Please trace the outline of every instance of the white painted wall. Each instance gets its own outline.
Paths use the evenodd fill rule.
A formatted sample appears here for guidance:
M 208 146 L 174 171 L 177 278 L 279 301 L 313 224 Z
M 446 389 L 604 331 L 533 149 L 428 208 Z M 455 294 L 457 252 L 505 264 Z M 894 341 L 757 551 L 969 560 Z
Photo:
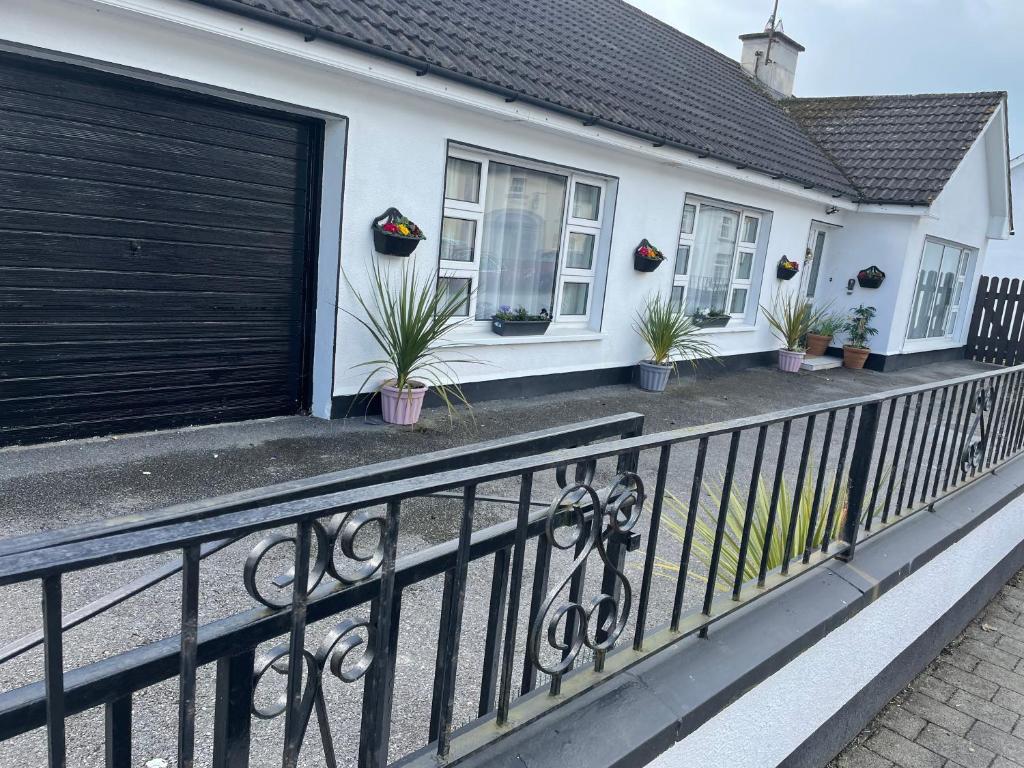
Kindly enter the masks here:
M 651 291 L 668 293 L 672 278 L 670 262 L 650 275 L 632 269 L 632 250 L 643 236 L 670 254 L 674 253 L 685 194 L 696 194 L 773 212 L 760 287 L 761 303 L 769 303 L 777 290 L 799 291 L 800 281 L 779 282 L 773 266 L 784 255 L 801 260 L 812 219 L 825 219 L 825 208 L 836 204 L 841 210 L 827 220 L 845 226 L 835 245 L 831 291 L 862 267 L 875 262 L 892 276 L 873 300 L 884 306 L 885 352 L 896 351 L 905 319 L 899 315 L 907 285 L 897 277 L 918 232 L 904 210 L 891 214 L 854 214 L 855 204 L 764 176 L 632 139 L 432 77 L 417 77 L 408 69 L 322 41 L 304 42 L 300 35 L 180 0 L 36 0 L 6 6 L 0 36 L 6 47 L 74 61 L 88 59 L 110 69 L 240 99 L 322 116 L 327 122 L 314 377 L 314 414 L 327 416 L 332 396 L 356 393 L 366 374 L 357 364 L 379 355 L 371 340 L 341 308 L 353 308 L 352 290 L 367 290 L 368 267 L 378 258 L 397 270 L 407 261 L 425 270 L 436 270 L 447 141 L 456 141 L 618 179 L 603 321 L 593 329 L 561 330 L 553 326 L 546 336 L 508 341 L 485 330 L 461 338 L 468 352 L 488 365 L 458 366 L 459 380 L 473 381 L 631 365 L 646 354 L 631 327 L 634 313 Z M 374 255 L 370 221 L 392 204 L 418 223 L 429 236 L 409 261 Z M 723 355 L 762 351 L 778 347 L 761 317 L 746 326 L 735 322 L 712 336 Z M 944 229 L 954 239 L 975 238 L 971 216 L 960 216 L 962 198 L 975 194 L 976 180 L 971 170 L 951 199 Z M 335 278 L 339 257 L 346 278 Z
M 982 270 L 984 275 L 1013 278 L 1024 278 L 1024 235 L 1016 234 L 1005 240 L 995 240 L 990 243 Z M 1019 229 L 1024 223 L 1024 155 L 1020 155 L 1011 162 L 1011 184 L 1013 191 L 1013 208 L 1014 220 Z

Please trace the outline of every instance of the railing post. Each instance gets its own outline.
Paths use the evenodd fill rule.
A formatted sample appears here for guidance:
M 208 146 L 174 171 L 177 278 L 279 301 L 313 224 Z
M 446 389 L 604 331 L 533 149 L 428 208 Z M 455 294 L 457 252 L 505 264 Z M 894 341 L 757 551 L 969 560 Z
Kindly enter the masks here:
M 248 768 L 249 762 L 251 715 L 254 679 L 255 651 L 251 649 L 233 656 L 220 658 L 217 663 L 212 768 Z
M 105 768 L 132 768 L 131 758 L 132 744 L 132 694 L 124 696 L 106 704 L 104 710 Z
M 847 544 L 846 550 L 838 555 L 839 559 L 849 561 L 853 559 L 860 525 L 860 520 L 868 485 L 881 407 L 880 402 L 876 401 L 864 405 L 861 409 L 856 438 L 850 464 L 850 471 L 848 479 L 848 492 L 847 515 L 844 524 L 843 538 Z

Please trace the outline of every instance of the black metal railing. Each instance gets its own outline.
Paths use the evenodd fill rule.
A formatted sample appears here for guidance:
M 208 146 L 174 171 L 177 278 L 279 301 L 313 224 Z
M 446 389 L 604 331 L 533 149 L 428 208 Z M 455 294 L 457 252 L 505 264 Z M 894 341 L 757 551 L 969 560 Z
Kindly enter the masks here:
M 856 544 L 1015 457 L 1024 447 L 1024 366 L 942 382 L 716 424 L 642 435 L 643 417 L 633 414 L 341 473 L 146 515 L 0 541 L 0 583 L 23 601 L 37 588 L 42 594 L 42 628 L 0 648 L 0 672 L 24 662 L 41 641 L 44 675 L 0 695 L 0 740 L 36 731 L 45 739 L 51 765 L 65 765 L 68 744 L 66 718 L 103 708 L 107 766 L 129 765 L 141 692 L 177 681 L 177 765 L 246 766 L 257 752 L 262 764 L 298 765 L 302 749 L 312 764 L 378 766 L 413 761 L 426 752 L 451 763 L 684 637 L 707 634 L 716 621 L 832 557 L 854 558 Z M 177 634 L 142 643 L 126 632 L 128 647 L 67 669 L 65 636 L 73 626 L 95 621 L 126 600 L 141 601 L 139 610 L 167 610 L 166 597 L 148 597 L 179 570 L 181 590 L 172 607 Z M 85 607 L 65 612 L 63 585 L 158 559 L 154 568 Z M 243 604 L 210 614 L 203 573 L 244 585 Z M 197 706 L 206 689 L 214 704 L 208 743 Z

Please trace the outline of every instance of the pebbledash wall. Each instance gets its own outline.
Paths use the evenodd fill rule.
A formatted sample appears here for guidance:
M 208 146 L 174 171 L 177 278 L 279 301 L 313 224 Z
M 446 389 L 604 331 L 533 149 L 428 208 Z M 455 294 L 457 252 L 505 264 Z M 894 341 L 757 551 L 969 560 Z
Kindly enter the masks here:
M 925 235 L 940 236 L 978 249 L 955 337 L 929 346 L 954 349 L 963 344 L 964 327 L 989 232 L 992 149 L 980 139 L 932 209 L 866 206 L 721 163 L 666 149 L 494 96 L 328 43 L 182 0 L 35 0 L 4 6 L 0 42 L 8 50 L 86 64 L 155 81 L 320 117 L 326 122 L 315 338 L 313 414 L 328 418 L 358 390 L 367 373 L 357 365 L 378 355 L 372 340 L 344 310 L 354 310 L 353 290 L 367 291 L 370 265 L 377 259 L 396 271 L 409 261 L 422 270 L 437 270 L 446 156 L 450 142 L 602 177 L 608 181 L 602 237 L 608 237 L 607 262 L 599 263 L 594 289 L 596 306 L 587 327 L 552 328 L 542 337 L 507 340 L 483 328 L 462 333 L 458 339 L 482 364 L 457 367 L 462 382 L 501 382 L 513 394 L 518 384 L 544 375 L 582 384 L 604 380 L 599 372 L 624 372 L 645 354 L 632 326 L 633 316 L 650 293 L 671 291 L 674 255 L 687 194 L 765 211 L 746 320 L 711 333 L 722 354 L 737 360 L 758 359 L 778 346 L 756 308 L 782 291 L 803 290 L 803 277 L 784 283 L 775 277 L 775 263 L 783 256 L 803 262 L 812 222 L 824 222 L 834 234 L 819 282 L 819 299 L 832 300 L 837 311 L 865 302 L 878 306 L 880 334 L 874 351 L 887 356 L 914 351 L 903 341 Z M 377 255 L 373 252 L 370 221 L 392 205 L 420 224 L 428 238 L 409 260 Z M 637 273 L 632 266 L 632 250 L 645 236 L 671 258 L 652 274 Z M 846 289 L 846 281 L 873 262 L 889 274 L 881 290 Z M 1000 113 L 986 131 L 1004 133 Z

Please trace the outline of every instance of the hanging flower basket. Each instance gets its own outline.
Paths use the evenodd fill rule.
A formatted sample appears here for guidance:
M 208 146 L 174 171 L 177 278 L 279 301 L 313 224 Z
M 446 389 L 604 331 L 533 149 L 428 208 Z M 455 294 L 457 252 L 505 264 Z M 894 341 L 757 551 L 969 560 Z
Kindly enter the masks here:
M 799 273 L 799 266 L 797 262 L 790 260 L 783 256 L 777 264 L 777 278 L 783 280 L 789 280 Z
M 391 207 L 373 220 L 372 226 L 375 250 L 380 254 L 406 257 L 410 255 L 425 237 L 419 227 L 403 215 L 395 207 Z
M 886 276 L 884 272 L 880 270 L 877 266 L 872 265 L 858 273 L 857 277 L 860 287 L 875 289 L 879 288 Z
M 634 251 L 634 267 L 636 271 L 645 272 L 653 272 L 665 259 L 663 252 L 652 245 L 647 239 L 643 239 Z

